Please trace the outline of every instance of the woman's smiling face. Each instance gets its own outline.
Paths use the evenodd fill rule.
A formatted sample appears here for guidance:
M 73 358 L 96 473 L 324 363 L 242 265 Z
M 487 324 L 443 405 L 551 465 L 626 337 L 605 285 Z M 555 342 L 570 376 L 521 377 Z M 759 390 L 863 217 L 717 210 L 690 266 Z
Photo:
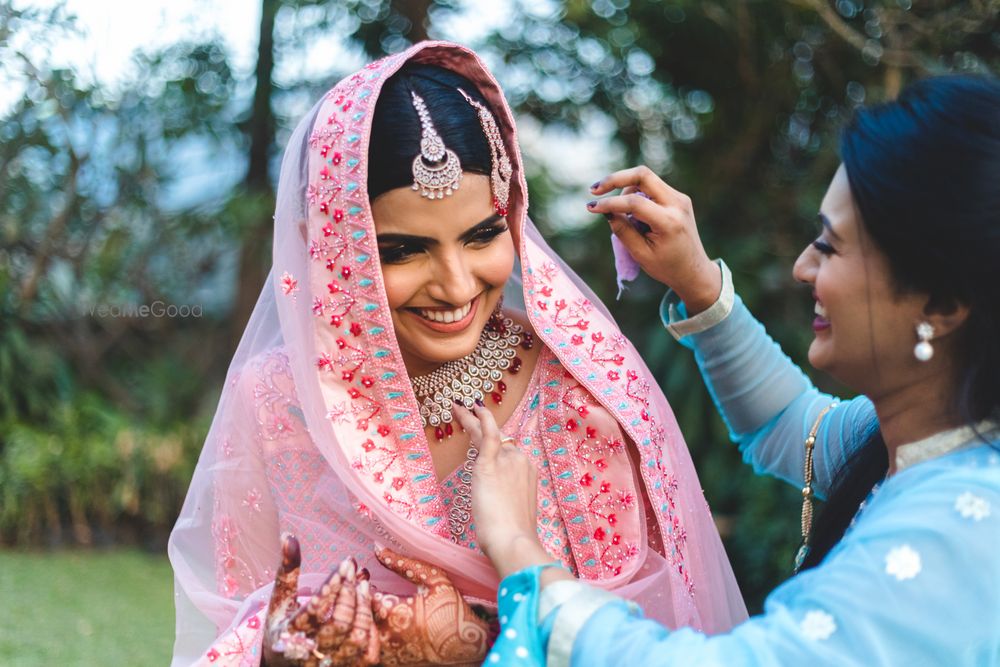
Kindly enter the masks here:
M 916 325 L 922 318 L 927 296 L 901 291 L 894 282 L 887 257 L 876 246 L 863 226 L 852 197 L 846 171 L 840 166 L 822 202 L 819 217 L 822 227 L 819 237 L 803 251 L 795 263 L 793 274 L 797 280 L 811 285 L 816 303 L 813 325 L 815 337 L 809 349 L 809 361 L 815 367 L 827 372 L 854 389 L 872 396 L 906 382 L 916 364 L 913 355 Z
M 396 188 L 381 195 L 371 202 L 384 284 L 397 340 L 408 372 L 411 376 L 427 374 L 443 364 L 471 353 L 498 302 L 513 268 L 515 254 L 512 238 L 506 221 L 493 211 L 489 177 L 466 172 L 458 190 L 444 199 L 430 200 L 409 188 Z

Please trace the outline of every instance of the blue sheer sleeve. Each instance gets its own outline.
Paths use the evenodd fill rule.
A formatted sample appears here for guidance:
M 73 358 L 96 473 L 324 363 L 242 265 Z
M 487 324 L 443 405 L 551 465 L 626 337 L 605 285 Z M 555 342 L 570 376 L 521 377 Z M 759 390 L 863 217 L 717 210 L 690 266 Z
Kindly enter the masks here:
M 800 487 L 803 481 L 804 441 L 820 412 L 836 399 L 815 388 L 806 376 L 782 351 L 738 297 L 734 296 L 727 315 L 704 330 L 689 333 L 679 338 L 681 343 L 694 350 L 696 361 L 712 397 L 744 459 L 758 472 L 773 475 Z M 841 402 L 822 419 L 814 453 L 815 489 L 819 497 L 826 497 L 832 477 L 853 450 L 865 442 L 877 426 L 874 408 L 866 397 Z M 660 314 L 671 332 L 693 329 L 683 327 L 685 320 L 679 321 L 675 317 L 685 315 L 683 306 L 668 294 Z M 731 281 L 727 271 L 723 271 L 724 279 Z

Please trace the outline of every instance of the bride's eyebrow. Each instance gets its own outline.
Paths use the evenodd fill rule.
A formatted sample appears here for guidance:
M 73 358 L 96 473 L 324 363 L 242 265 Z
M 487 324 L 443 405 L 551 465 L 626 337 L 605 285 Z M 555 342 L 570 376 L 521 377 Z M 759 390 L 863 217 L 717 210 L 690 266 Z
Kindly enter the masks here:
M 397 245 L 405 244 L 418 245 L 425 247 L 429 247 L 439 244 L 438 240 L 434 238 L 424 236 L 399 233 L 386 233 L 377 235 L 377 243 L 386 245 L 390 244 Z M 466 242 L 481 232 L 491 228 L 503 217 L 495 213 L 471 227 L 459 236 L 459 241 Z

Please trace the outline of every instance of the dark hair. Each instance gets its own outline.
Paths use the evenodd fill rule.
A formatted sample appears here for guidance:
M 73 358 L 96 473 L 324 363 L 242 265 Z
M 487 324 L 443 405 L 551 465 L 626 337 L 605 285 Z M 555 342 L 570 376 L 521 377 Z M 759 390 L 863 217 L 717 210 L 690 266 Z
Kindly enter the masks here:
M 420 152 L 421 125 L 411 97 L 411 91 L 417 93 L 424 101 L 436 130 L 448 148 L 456 153 L 464 171 L 489 175 L 491 171 L 491 156 L 489 146 L 475 110 L 461 94 L 459 88 L 489 108 L 489 104 L 471 81 L 461 75 L 441 67 L 409 62 L 385 82 L 375 108 L 369 146 L 368 194 L 370 200 L 392 189 L 409 186 L 413 183 L 412 161 Z
M 996 79 L 969 75 L 952 75 L 926 79 L 912 84 L 893 102 L 859 110 L 841 133 L 840 152 L 852 194 L 865 229 L 887 258 L 898 289 L 923 292 L 943 307 L 959 303 L 969 307 L 969 316 L 957 333 L 953 414 L 968 424 L 1000 416 L 1000 83 Z M 861 503 L 887 471 L 888 461 L 882 433 L 877 431 L 837 474 L 832 491 L 816 523 L 811 550 L 802 569 L 816 565 L 840 539 Z

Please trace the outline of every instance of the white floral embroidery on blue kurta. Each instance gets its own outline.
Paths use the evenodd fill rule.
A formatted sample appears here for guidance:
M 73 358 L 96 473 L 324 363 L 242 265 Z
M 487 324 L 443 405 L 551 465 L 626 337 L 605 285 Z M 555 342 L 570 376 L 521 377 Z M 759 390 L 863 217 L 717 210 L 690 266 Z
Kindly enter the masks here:
M 991 515 L 991 507 L 989 501 L 984 498 L 975 495 L 970 492 L 966 492 L 957 497 L 954 507 L 963 518 L 970 518 L 977 522 Z
M 921 561 L 919 553 L 907 544 L 903 544 L 890 550 L 885 559 L 886 566 L 885 567 L 887 574 L 894 576 L 900 581 L 914 578 L 921 570 Z
M 836 623 L 833 617 L 827 612 L 820 610 L 813 610 L 806 613 L 800 624 L 800 630 L 804 636 L 808 639 L 816 641 L 828 639 L 837 629 Z

